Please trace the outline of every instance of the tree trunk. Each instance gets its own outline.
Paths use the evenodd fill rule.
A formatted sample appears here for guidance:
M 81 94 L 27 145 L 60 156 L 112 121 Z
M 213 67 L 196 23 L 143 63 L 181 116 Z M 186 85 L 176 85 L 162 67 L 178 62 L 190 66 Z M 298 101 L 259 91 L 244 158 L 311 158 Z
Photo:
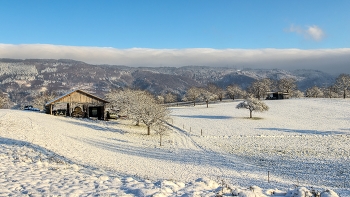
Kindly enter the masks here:
M 206 102 L 207 107 L 208 109 L 208 105 L 209 101 L 207 99 Z
M 160 146 L 162 146 L 162 135 L 160 135 Z
M 250 118 L 252 118 L 252 111 L 250 109 Z
M 220 97 L 219 100 L 222 101 L 222 97 Z
M 343 97 L 345 100 L 346 96 L 346 90 L 344 89 Z
M 235 100 L 234 94 L 232 97 L 233 100 Z
M 147 126 L 147 135 L 150 135 L 150 126 Z
M 194 105 L 195 107 L 195 101 L 193 101 Z

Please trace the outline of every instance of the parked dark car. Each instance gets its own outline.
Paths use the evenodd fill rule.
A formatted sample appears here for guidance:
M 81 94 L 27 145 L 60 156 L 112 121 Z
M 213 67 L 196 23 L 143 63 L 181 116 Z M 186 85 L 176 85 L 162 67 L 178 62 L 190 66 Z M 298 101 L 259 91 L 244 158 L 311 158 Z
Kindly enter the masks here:
M 28 105 L 24 107 L 24 110 L 37 111 L 41 111 L 37 108 L 35 108 L 31 105 Z

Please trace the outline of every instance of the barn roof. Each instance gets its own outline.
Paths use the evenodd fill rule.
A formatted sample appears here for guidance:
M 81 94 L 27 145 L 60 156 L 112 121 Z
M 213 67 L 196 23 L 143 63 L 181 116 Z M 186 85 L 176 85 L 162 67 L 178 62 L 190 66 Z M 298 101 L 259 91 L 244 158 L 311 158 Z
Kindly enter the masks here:
M 276 91 L 269 91 L 265 93 L 267 94 L 278 93 L 279 94 L 288 95 L 289 93 L 288 92 Z
M 82 90 L 74 90 L 70 92 L 69 92 L 62 96 L 56 98 L 50 101 L 45 104 L 46 106 L 60 101 L 65 98 L 76 92 L 81 94 L 85 94 L 87 96 L 104 103 L 109 103 L 109 102 L 101 98 L 86 92 Z

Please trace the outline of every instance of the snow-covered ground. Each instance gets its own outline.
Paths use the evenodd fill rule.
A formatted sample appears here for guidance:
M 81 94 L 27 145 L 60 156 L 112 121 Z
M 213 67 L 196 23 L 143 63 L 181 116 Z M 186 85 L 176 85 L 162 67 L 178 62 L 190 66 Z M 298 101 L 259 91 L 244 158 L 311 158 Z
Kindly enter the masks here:
M 233 193 L 242 196 L 254 196 L 253 191 L 259 196 L 271 196 L 273 190 L 281 196 L 293 196 L 292 192 L 302 192 L 306 190 L 302 186 L 320 191 L 333 190 L 342 196 L 350 196 L 349 170 L 350 152 L 350 101 L 341 99 L 292 99 L 276 101 L 265 101 L 271 110 L 263 113 L 253 113 L 253 119 L 248 119 L 249 111 L 235 108 L 239 101 L 211 104 L 208 109 L 204 105 L 193 107 L 171 107 L 172 118 L 169 122 L 171 130 L 163 139 L 163 146 L 159 147 L 159 136 L 155 135 L 147 136 L 145 127 L 136 127 L 126 120 L 108 121 L 99 121 L 50 116 L 42 113 L 12 110 L 0 110 L 0 196 L 64 196 L 68 194 L 72 196 L 198 196 L 214 196 L 222 191 L 228 196 Z M 286 195 L 281 194 L 296 186 L 300 186 Z M 337 196 L 326 191 L 322 196 Z

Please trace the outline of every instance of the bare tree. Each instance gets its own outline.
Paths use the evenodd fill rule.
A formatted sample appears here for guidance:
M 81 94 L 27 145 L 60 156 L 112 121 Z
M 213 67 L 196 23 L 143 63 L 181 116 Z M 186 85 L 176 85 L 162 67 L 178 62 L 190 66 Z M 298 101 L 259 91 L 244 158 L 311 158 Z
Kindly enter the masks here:
M 195 107 L 196 102 L 200 97 L 201 93 L 201 89 L 196 87 L 191 87 L 187 92 L 183 100 L 188 101 L 192 101 L 194 104 Z
M 251 93 L 254 97 L 258 98 L 259 101 L 260 99 L 260 98 L 265 96 L 267 92 L 271 90 L 271 85 L 272 87 L 273 83 L 270 79 L 266 78 L 264 79 L 263 79 L 253 82 L 249 88 L 248 89 L 249 93 Z
M 236 84 L 232 84 L 232 85 L 227 86 L 226 91 L 227 89 L 227 94 L 228 94 L 230 98 L 234 100 L 236 98 L 243 98 L 246 94 L 247 93 L 243 90 L 237 85 Z
M 336 81 L 336 85 L 339 90 L 343 92 L 343 97 L 345 100 L 347 91 L 350 87 L 350 75 L 348 74 L 341 74 L 337 77 Z
M 295 90 L 296 90 L 296 80 L 292 78 L 284 78 L 277 81 L 277 86 L 279 90 L 286 93 L 290 93 Z
M 157 125 L 154 129 L 155 130 L 157 135 L 159 135 L 160 139 L 160 146 L 162 146 L 162 137 L 165 135 L 167 135 L 169 130 L 167 126 L 163 124 L 161 124 Z
M 56 98 L 59 95 L 55 92 L 45 91 L 46 92 L 42 92 L 34 97 L 33 102 L 33 107 L 38 108 L 40 110 L 44 110 L 45 108 L 45 104 L 50 101 Z
M 226 91 L 216 85 L 212 83 L 210 83 L 207 88 L 209 92 L 216 95 L 217 99 L 219 99 L 221 102 L 224 97 L 225 97 Z
M 323 95 L 323 91 L 322 93 L 321 89 L 316 86 L 314 86 L 312 87 L 307 89 L 305 93 L 305 96 L 308 97 L 312 97 L 316 98 L 324 96 Z
M 240 108 L 248 109 L 250 112 L 250 118 L 252 118 L 252 112 L 254 111 L 261 112 L 268 111 L 269 109 L 269 108 L 264 102 L 257 100 L 259 99 L 253 98 L 249 98 L 244 101 L 240 103 L 235 107 L 238 109 L 242 109 Z

